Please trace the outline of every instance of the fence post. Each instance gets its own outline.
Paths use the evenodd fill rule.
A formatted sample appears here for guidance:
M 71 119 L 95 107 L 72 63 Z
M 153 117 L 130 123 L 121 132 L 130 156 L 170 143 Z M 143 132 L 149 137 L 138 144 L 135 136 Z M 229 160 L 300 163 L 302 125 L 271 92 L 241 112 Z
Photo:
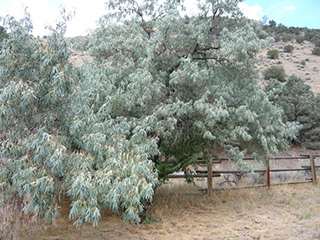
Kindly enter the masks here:
M 212 195 L 213 186 L 213 182 L 212 167 L 212 159 L 210 156 L 207 161 L 208 165 L 207 163 L 207 186 L 208 184 L 207 189 L 208 187 L 207 191 L 209 196 Z
M 310 153 L 310 160 L 311 172 L 312 176 L 313 184 L 316 184 L 317 183 L 316 174 L 315 164 L 314 159 L 314 154 L 312 150 Z
M 270 161 L 269 157 L 266 157 L 267 159 L 266 175 L 266 185 L 269 189 L 270 185 Z

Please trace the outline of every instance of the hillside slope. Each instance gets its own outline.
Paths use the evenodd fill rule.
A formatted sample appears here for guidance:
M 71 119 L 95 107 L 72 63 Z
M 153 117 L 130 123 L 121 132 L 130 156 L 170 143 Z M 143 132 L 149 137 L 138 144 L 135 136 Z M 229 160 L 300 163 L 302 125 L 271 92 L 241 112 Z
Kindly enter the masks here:
M 316 93 L 320 93 L 320 56 L 312 55 L 312 50 L 315 45 L 309 41 L 305 41 L 300 44 L 294 41 L 288 42 L 284 42 L 280 41 L 280 42 L 271 43 L 267 48 L 262 49 L 262 51 L 258 54 L 256 66 L 259 71 L 261 82 L 266 82 L 263 78 L 263 71 L 272 65 L 283 66 L 288 77 L 293 74 L 306 80 L 306 84 L 310 85 L 313 92 Z M 279 59 L 271 59 L 267 57 L 267 52 L 271 49 L 277 49 L 279 52 Z M 293 53 L 288 53 L 283 50 L 284 46 L 291 44 L 294 48 Z M 305 65 L 303 65 L 303 61 L 305 61 Z

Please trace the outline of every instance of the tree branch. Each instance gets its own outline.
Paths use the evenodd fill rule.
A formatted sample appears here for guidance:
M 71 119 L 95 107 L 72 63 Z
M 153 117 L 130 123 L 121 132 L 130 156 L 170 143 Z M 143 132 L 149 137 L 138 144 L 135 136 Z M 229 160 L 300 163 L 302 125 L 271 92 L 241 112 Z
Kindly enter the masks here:
M 179 62 L 175 64 L 172 68 L 168 70 L 168 74 L 170 74 L 174 72 L 181 64 L 180 60 Z

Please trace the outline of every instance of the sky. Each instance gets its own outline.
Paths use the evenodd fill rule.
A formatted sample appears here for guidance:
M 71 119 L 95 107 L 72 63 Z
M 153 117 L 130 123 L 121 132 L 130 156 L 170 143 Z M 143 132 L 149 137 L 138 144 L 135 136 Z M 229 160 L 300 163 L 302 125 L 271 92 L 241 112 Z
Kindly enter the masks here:
M 245 14 L 251 18 L 258 20 L 266 15 L 268 18 L 267 24 L 269 20 L 274 20 L 278 24 L 280 23 L 288 27 L 306 27 L 312 29 L 320 29 L 320 0 L 246 0 L 240 5 L 244 10 Z
M 96 26 L 96 22 L 102 15 L 106 14 L 105 4 L 106 0 L 0 0 L 0 16 L 10 15 L 18 19 L 22 18 L 25 7 L 28 7 L 33 22 L 34 28 L 33 34 L 36 36 L 41 36 L 49 34 L 44 28 L 47 24 L 53 26 L 59 15 L 59 10 L 61 6 L 66 7 L 67 11 L 71 11 L 75 10 L 75 16 L 68 25 L 67 36 L 87 35 L 89 29 L 94 29 Z M 270 20 L 274 20 L 277 24 L 281 23 L 288 27 L 292 26 L 297 27 L 304 27 L 320 29 L 320 0 L 246 0 L 239 5 L 247 17 L 257 20 L 261 20 L 265 16 Z M 191 2 L 196 0 L 186 0 Z
M 96 21 L 106 13 L 105 4 L 106 0 L 0 0 L 0 16 L 4 17 L 7 15 L 11 15 L 17 19 L 21 19 L 24 13 L 24 9 L 28 6 L 28 11 L 30 12 L 34 28 L 33 33 L 34 36 L 42 36 L 48 34 L 47 30 L 44 29 L 46 25 L 54 26 L 57 19 L 58 19 L 61 6 L 65 7 L 68 12 L 71 12 L 75 10 L 75 15 L 72 20 L 68 24 L 68 30 L 65 36 L 72 36 L 87 35 L 89 29 L 94 29 L 96 26 Z

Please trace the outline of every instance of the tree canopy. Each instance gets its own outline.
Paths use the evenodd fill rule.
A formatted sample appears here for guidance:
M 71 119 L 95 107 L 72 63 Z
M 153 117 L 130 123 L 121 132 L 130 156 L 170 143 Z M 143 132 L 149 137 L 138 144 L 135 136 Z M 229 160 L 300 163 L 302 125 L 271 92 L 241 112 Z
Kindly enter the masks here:
M 320 94 L 315 96 L 311 90 L 311 87 L 305 83 L 303 79 L 298 77 L 295 75 L 291 75 L 286 81 L 284 85 L 281 85 L 276 79 L 272 79 L 268 84 L 265 89 L 270 100 L 274 104 L 282 108 L 284 112 L 283 119 L 285 121 L 295 121 L 301 123 L 301 128 L 297 137 L 296 142 L 310 149 L 315 149 L 315 150 L 320 148 L 319 126 L 320 122 L 319 113 L 320 104 L 319 100 L 320 98 Z
M 248 169 L 242 160 L 245 154 L 250 154 L 260 161 L 287 148 L 299 129 L 298 123 L 282 120 L 283 110 L 270 102 L 268 95 L 256 84 L 257 74 L 253 65 L 255 55 L 267 41 L 258 39 L 259 24 L 244 17 L 237 6 L 238 0 L 208 0 L 199 2 L 199 10 L 194 16 L 188 16 L 181 0 L 168 0 L 161 2 L 154 0 L 137 1 L 133 0 L 109 0 L 107 4 L 108 14 L 100 18 L 97 27 L 88 38 L 84 47 L 80 42 L 73 45 L 64 36 L 68 16 L 64 11 L 60 21 L 46 40 L 34 38 L 32 34 L 32 24 L 28 16 L 20 21 L 10 18 L 2 18 L 3 24 L 8 31 L 8 37 L 4 40 L 0 58 L 0 129 L 3 142 L 0 175 L 3 200 L 15 196 L 28 199 L 23 211 L 48 220 L 58 216 L 59 195 L 67 195 L 72 203 L 70 218 L 75 219 L 78 227 L 87 222 L 97 225 L 100 218 L 100 211 L 105 208 L 122 212 L 123 219 L 137 221 L 147 202 L 152 200 L 155 188 L 174 171 L 183 171 L 190 177 L 199 157 L 207 159 L 216 155 L 218 151 L 223 151 L 243 169 Z M 77 67 L 70 61 L 71 47 L 85 49 L 95 60 L 88 61 L 81 67 Z

